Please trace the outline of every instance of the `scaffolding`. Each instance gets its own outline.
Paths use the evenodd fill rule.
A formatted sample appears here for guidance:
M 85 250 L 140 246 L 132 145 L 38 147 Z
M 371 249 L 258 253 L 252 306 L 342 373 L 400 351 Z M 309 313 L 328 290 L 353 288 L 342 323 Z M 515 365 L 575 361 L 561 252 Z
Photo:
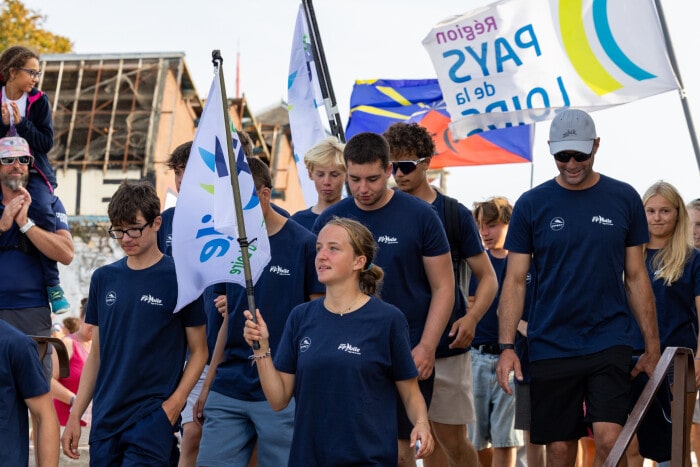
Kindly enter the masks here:
M 43 55 L 41 62 L 43 72 L 39 86 L 48 96 L 52 107 L 54 131 L 54 145 L 48 156 L 53 165 L 65 169 L 100 169 L 104 172 L 115 169 L 123 171 L 136 168 L 145 176 L 152 168 L 156 140 L 159 136 L 160 119 L 167 117 L 163 113 L 164 108 L 172 109 L 176 105 L 167 105 L 163 99 L 185 99 L 196 115 L 201 115 L 202 105 L 184 63 L 184 53 L 132 53 L 128 54 L 67 54 Z M 166 76 L 172 73 L 180 92 L 170 96 L 165 93 Z M 171 140 L 173 135 L 165 135 Z

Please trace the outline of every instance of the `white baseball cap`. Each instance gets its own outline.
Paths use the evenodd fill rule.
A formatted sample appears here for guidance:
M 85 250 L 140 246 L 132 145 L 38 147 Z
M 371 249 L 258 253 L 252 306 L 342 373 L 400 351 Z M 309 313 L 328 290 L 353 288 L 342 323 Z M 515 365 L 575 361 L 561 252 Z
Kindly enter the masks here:
M 564 151 L 576 151 L 587 154 L 592 153 L 594 141 L 597 138 L 595 125 L 589 114 L 581 110 L 575 109 L 567 109 L 557 115 L 551 123 L 549 139 L 550 153 L 555 154 Z

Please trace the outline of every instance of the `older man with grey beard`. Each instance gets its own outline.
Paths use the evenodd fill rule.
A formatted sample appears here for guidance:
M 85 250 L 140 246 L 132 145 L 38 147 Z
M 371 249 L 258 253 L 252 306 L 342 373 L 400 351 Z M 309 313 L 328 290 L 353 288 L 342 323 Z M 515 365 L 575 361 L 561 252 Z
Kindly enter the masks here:
M 53 195 L 51 207 L 54 218 L 49 220 L 56 225 L 56 232 L 50 232 L 39 227 L 28 215 L 32 199 L 26 188 L 33 157 L 25 140 L 19 137 L 0 138 L 0 260 L 5 273 L 0 283 L 0 318 L 27 334 L 49 336 L 51 332 L 51 313 L 43 280 L 40 254 L 66 265 L 73 260 L 73 242 L 69 231 L 65 209 L 59 199 Z M 43 363 L 47 382 L 51 376 L 51 356 L 47 353 Z M 42 224 L 49 219 L 35 219 L 38 224 Z

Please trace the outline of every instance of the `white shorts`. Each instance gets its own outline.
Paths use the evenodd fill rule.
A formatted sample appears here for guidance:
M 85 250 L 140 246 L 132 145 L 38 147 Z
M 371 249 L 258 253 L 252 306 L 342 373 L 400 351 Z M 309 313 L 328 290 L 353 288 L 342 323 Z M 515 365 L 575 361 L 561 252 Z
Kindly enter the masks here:
M 188 396 L 186 405 L 181 414 L 182 419 L 181 424 L 183 425 L 194 421 L 193 414 L 194 406 L 201 392 L 203 384 L 208 372 L 209 366 L 207 364 L 204 368 L 200 377 L 191 391 Z
M 435 379 L 433 393 L 428 415 L 430 421 L 451 425 L 463 425 L 475 422 L 475 416 L 473 394 L 473 384 L 471 351 L 458 355 L 435 360 Z

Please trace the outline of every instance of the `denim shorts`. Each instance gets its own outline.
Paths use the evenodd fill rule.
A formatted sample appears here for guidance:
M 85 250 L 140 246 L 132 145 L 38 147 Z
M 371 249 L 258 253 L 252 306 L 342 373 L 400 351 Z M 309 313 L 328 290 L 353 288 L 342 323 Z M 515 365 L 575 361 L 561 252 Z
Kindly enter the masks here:
M 210 467 L 247 466 L 256 442 L 258 443 L 258 461 L 260 466 L 284 466 L 288 463 L 293 431 L 295 404 L 293 398 L 285 409 L 275 413 L 267 401 L 241 401 L 211 390 L 204 407 L 204 423 L 197 464 Z
M 496 368 L 499 356 L 483 353 L 472 347 L 473 392 L 476 421 L 470 428 L 469 432 L 472 443 L 477 451 L 492 447 L 496 448 L 515 447 L 524 445 L 522 431 L 514 429 L 515 409 L 515 397 L 505 393 L 498 384 L 496 374 Z M 511 374 L 509 383 L 512 390 L 514 389 L 513 375 Z

